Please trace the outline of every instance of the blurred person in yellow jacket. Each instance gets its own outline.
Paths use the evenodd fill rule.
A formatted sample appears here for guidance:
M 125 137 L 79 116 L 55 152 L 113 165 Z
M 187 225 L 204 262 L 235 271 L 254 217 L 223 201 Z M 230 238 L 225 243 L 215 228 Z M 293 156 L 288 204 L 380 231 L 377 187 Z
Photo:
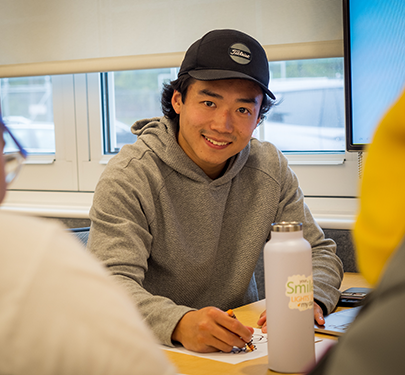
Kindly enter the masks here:
M 347 375 L 398 374 L 405 374 L 405 357 L 403 348 L 405 344 L 405 326 L 404 321 L 405 299 L 405 90 L 387 113 L 379 125 L 367 150 L 360 192 L 360 206 L 353 232 L 358 265 L 361 273 L 370 284 L 375 288 L 368 296 L 356 319 L 334 347 L 327 353 L 310 373 L 312 375 L 320 374 L 331 375 L 343 374 Z

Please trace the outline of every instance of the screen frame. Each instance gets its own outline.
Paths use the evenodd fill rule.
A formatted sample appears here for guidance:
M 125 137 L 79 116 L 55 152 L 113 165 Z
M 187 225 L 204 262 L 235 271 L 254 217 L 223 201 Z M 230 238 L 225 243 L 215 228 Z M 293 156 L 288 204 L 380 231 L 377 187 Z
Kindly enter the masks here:
M 345 103 L 345 126 L 346 148 L 347 152 L 356 152 L 363 151 L 367 146 L 367 144 L 354 143 L 353 138 L 353 123 L 352 100 L 352 83 L 351 60 L 351 46 L 350 42 L 351 40 L 350 19 L 349 0 L 343 0 L 343 24 L 344 58 L 344 81 Z

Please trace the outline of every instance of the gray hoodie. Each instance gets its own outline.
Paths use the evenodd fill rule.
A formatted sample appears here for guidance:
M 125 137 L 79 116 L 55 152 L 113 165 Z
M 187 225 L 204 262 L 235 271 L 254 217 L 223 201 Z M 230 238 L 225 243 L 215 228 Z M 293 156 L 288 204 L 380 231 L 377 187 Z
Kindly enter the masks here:
M 177 126 L 166 118 L 155 118 L 136 122 L 131 129 L 139 137 L 133 145 L 126 145 L 108 164 L 97 185 L 90 214 L 92 222 L 88 247 L 109 269 L 112 274 L 125 286 L 156 335 L 164 345 L 172 345 L 171 335 L 178 322 L 186 312 L 208 306 L 215 306 L 225 310 L 258 300 L 257 289 L 253 273 L 259 256 L 270 237 L 271 222 L 301 220 L 304 228 L 304 236 L 311 244 L 313 251 L 314 296 L 331 312 L 339 297 L 339 287 L 343 273 L 342 264 L 335 253 L 336 245 L 332 240 L 325 238 L 306 205 L 298 181 L 281 152 L 272 144 L 254 139 L 238 154 L 231 158 L 224 176 L 212 180 L 186 155 L 177 142 Z

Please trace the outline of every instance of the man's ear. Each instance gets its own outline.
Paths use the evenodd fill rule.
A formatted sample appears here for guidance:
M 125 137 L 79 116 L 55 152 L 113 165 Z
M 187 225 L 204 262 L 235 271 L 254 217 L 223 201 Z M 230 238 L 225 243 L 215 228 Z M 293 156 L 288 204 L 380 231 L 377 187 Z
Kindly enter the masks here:
M 180 92 L 176 90 L 174 90 L 171 101 L 174 111 L 178 114 L 180 114 L 181 110 L 182 102 L 182 96 Z

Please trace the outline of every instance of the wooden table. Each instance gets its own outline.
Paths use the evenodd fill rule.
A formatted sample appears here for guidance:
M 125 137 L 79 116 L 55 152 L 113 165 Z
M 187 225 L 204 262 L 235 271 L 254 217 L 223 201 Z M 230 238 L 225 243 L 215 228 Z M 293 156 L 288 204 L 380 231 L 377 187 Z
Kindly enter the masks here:
M 267 356 L 251 360 L 234 365 L 193 356 L 189 355 L 166 351 L 166 354 L 171 362 L 177 367 L 179 374 L 196 375 L 259 375 L 277 373 L 268 369 L 267 364 Z M 236 309 L 233 309 L 239 320 L 245 324 L 253 327 L 257 327 L 256 323 L 260 314 L 265 310 L 265 299 Z M 340 290 L 342 291 L 352 286 L 363 287 L 370 287 L 360 274 L 352 273 L 345 273 Z M 336 337 L 322 334 L 315 335 L 322 338 L 324 342 L 315 344 L 317 349 L 322 350 L 321 345 L 328 346 L 332 342 L 329 340 L 336 340 Z M 343 309 L 339 307 L 337 311 Z

